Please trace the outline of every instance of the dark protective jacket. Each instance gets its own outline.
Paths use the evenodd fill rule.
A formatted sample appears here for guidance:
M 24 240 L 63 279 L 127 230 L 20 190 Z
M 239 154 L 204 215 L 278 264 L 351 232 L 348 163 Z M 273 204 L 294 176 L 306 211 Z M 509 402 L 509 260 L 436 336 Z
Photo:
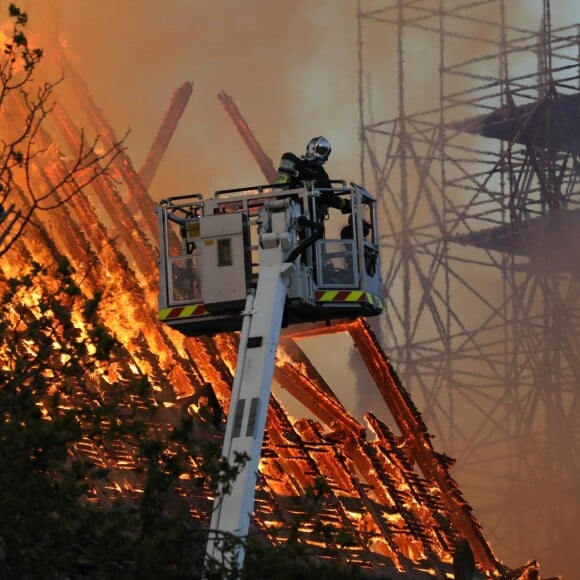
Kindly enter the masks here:
M 288 152 L 283 154 L 278 168 L 277 183 L 287 184 L 292 187 L 301 187 L 305 185 L 309 187 L 315 186 L 321 188 L 331 188 L 330 178 L 323 167 L 320 163 L 314 163 L 297 156 L 292 153 Z
M 277 174 L 277 183 L 286 185 L 289 187 L 296 188 L 305 186 L 309 188 L 314 187 L 325 189 L 331 189 L 332 187 L 328 174 L 320 163 L 314 163 L 297 156 L 293 153 L 287 152 L 282 155 Z M 348 200 L 343 199 L 333 192 L 326 192 L 322 191 L 320 196 L 321 204 L 348 212 L 350 208 L 346 209 Z

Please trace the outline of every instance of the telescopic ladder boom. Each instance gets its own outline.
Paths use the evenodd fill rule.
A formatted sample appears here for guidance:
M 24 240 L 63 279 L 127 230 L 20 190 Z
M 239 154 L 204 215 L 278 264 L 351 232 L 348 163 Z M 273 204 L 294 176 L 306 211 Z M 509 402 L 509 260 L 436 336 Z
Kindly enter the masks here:
M 221 560 L 223 552 L 223 540 L 230 534 L 238 538 L 247 536 L 254 505 L 256 481 L 267 415 L 276 354 L 282 323 L 285 302 L 290 279 L 297 269 L 294 264 L 286 262 L 287 255 L 296 244 L 294 225 L 297 216 L 294 205 L 289 199 L 278 202 L 269 202 L 264 209 L 263 229 L 260 236 L 258 288 L 249 292 L 244 310 L 238 355 L 222 455 L 233 465 L 237 457 L 244 456 L 247 461 L 232 486 L 230 494 L 219 493 L 214 504 L 206 557 Z M 242 545 L 237 544 L 233 564 L 242 569 L 244 553 Z

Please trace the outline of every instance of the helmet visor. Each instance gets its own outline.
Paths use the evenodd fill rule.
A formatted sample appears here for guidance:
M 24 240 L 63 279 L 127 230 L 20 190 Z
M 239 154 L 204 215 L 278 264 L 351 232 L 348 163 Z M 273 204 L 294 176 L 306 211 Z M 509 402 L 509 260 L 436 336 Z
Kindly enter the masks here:
M 328 157 L 328 156 L 330 152 L 330 148 L 324 144 L 320 144 L 315 147 L 315 151 L 314 152 L 317 157 L 324 158 Z

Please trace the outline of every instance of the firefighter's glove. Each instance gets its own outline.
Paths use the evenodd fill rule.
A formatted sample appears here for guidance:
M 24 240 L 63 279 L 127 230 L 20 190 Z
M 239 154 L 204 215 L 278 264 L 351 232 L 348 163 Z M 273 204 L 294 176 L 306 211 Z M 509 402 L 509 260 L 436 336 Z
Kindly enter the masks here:
M 350 199 L 341 199 L 341 213 L 344 214 L 348 214 L 352 212 L 352 208 Z

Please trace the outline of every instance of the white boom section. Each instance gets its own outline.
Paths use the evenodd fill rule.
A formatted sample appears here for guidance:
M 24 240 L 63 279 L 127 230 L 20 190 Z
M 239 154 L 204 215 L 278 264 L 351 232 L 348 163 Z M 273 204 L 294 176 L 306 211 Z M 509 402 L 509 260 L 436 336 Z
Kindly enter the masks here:
M 233 484 L 231 494 L 218 493 L 212 514 L 206 559 L 223 560 L 223 538 L 229 534 L 239 538 L 247 536 L 254 506 L 256 481 L 267 415 L 275 362 L 287 291 L 296 267 L 284 261 L 297 242 L 294 230 L 293 204 L 286 200 L 281 202 L 272 202 L 265 208 L 263 230 L 260 235 L 259 272 L 256 291 L 251 290 L 246 301 L 231 400 L 223 445 L 223 455 L 231 465 L 235 462 L 236 454 L 247 454 L 250 458 Z M 241 571 L 245 554 L 243 547 L 239 546 L 231 563 Z

